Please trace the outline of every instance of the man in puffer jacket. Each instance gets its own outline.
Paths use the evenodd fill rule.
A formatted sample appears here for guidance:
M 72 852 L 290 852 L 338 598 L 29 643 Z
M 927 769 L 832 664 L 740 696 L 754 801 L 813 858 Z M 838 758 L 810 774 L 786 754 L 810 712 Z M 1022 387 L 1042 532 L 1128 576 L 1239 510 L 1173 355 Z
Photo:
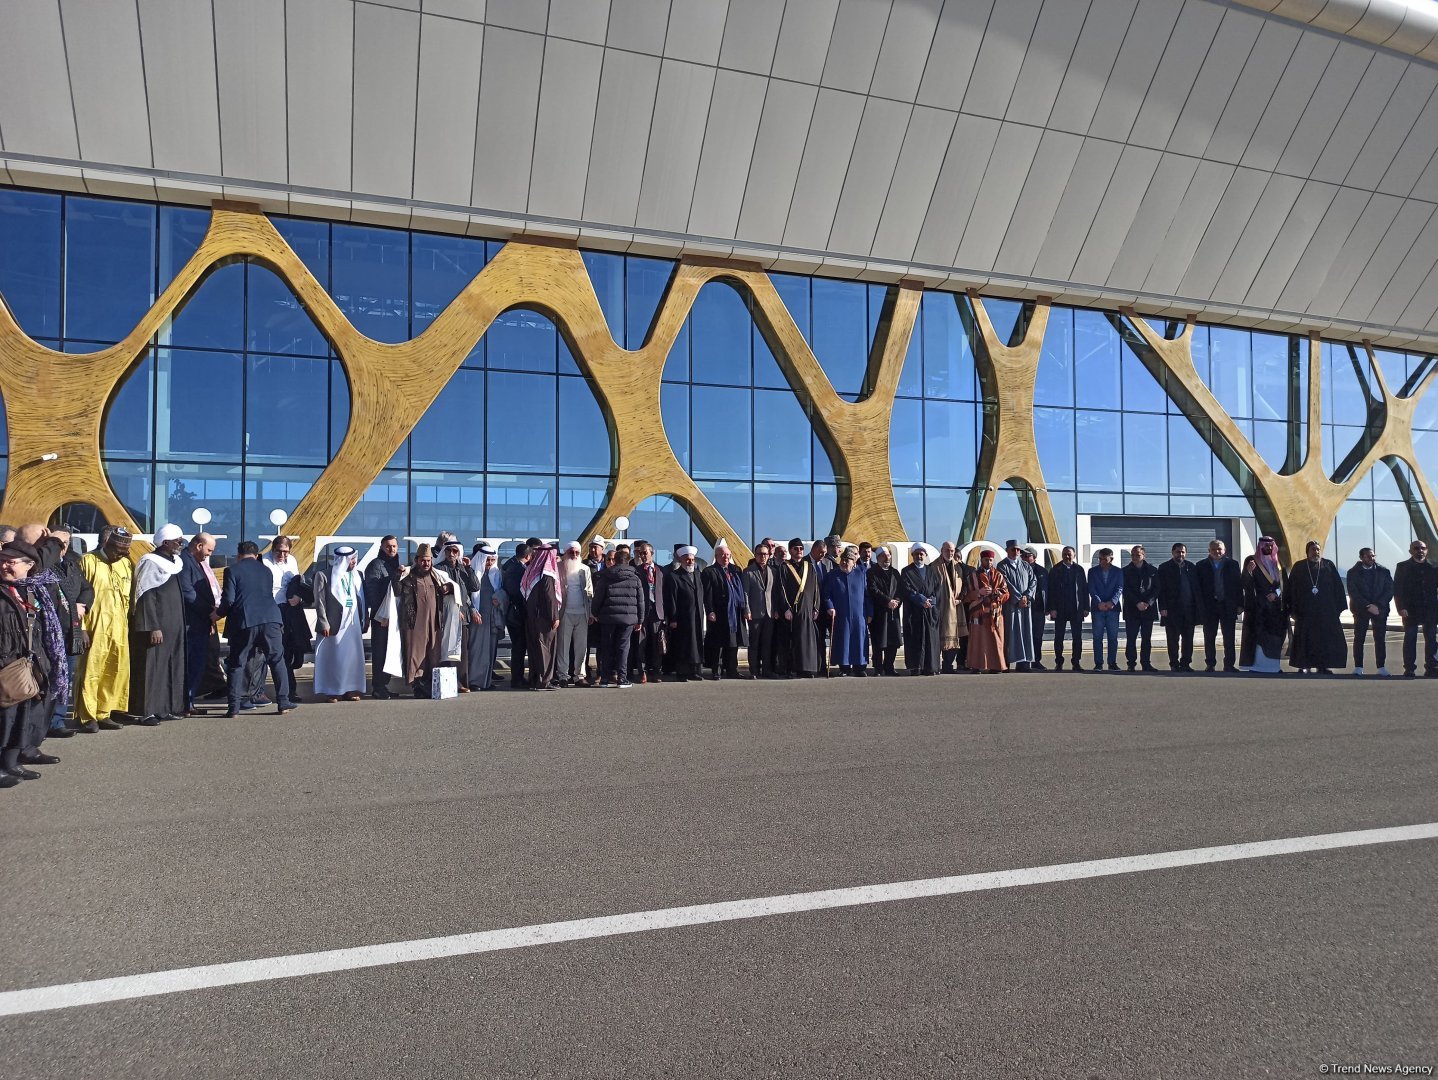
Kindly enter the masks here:
M 643 610 L 642 580 L 631 566 L 629 545 L 621 544 L 616 548 L 613 565 L 607 567 L 595 576 L 592 610 L 600 629 L 599 674 L 601 687 L 608 687 L 616 683 L 621 689 L 631 686 L 628 676 L 628 656 L 632 633 L 642 624 Z

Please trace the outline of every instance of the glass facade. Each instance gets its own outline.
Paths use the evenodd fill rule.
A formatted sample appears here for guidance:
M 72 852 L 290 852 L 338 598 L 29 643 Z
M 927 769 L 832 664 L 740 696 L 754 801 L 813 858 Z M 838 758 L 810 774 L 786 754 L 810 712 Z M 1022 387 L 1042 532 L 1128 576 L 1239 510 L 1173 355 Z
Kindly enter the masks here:
M 115 393 L 104 426 L 101 455 L 115 492 L 144 530 L 171 519 L 187 526 L 200 505 L 213 514 L 210 530 L 233 538 L 268 535 L 272 510 L 292 511 L 339 448 L 352 421 L 347 379 L 330 345 L 284 282 L 261 265 L 241 260 L 212 270 L 182 310 L 166 323 Z M 449 527 L 463 535 L 577 537 L 605 502 L 612 459 L 606 420 L 562 333 L 540 312 L 515 308 L 498 317 L 337 533 L 430 535 Z M 1035 388 L 1035 429 L 1048 492 L 1064 539 L 1077 535 L 1079 514 L 1253 517 L 1251 501 L 1128 345 L 1111 313 L 1055 306 L 1047 328 Z M 663 369 L 662 414 L 675 455 L 742 540 L 830 532 L 839 496 L 835 468 L 757 325 L 748 294 L 721 280 L 703 285 Z M 210 219 L 208 210 L 0 188 L 0 294 L 26 334 L 62 352 L 91 352 L 123 338 L 200 243 Z M 893 406 L 890 475 L 906 532 L 933 540 L 957 537 L 972 509 L 985 432 L 985 400 L 967 297 L 933 290 L 924 295 Z M 274 224 L 352 322 L 376 341 L 399 342 L 420 334 L 499 249 L 498 241 L 276 216 Z M 1307 340 L 1219 326 L 1198 326 L 1193 351 L 1201 377 L 1269 464 L 1283 472 L 1301 466 L 1306 424 Z M 873 346 L 893 290 L 881 284 L 774 273 L 773 283 L 838 394 L 854 401 L 868 391 Z M 587 251 L 582 255 L 612 335 L 626 349 L 645 344 L 674 269 L 670 260 Z M 1402 557 L 1410 534 L 1413 486 L 1404 467 L 1381 463 L 1358 485 L 1329 538 L 1342 562 L 1370 541 L 1390 563 Z M 1327 342 L 1322 348 L 1325 469 L 1340 477 L 1361 457 L 1370 423 L 1372 377 L 1363 349 Z M 700 537 L 673 498 L 658 493 L 631 513 L 630 535 L 649 535 L 661 547 Z M 1390 389 L 1407 391 L 1434 361 L 1423 355 L 1384 352 L 1378 360 Z M 1427 475 L 1438 461 L 1437 398 L 1418 404 L 1414 442 Z M 1020 493 L 1001 487 L 987 534 L 992 539 L 1025 532 Z M 998 334 L 1011 337 L 1026 320 L 1019 301 L 987 300 Z M 0 484 L 9 443 L 0 436 Z

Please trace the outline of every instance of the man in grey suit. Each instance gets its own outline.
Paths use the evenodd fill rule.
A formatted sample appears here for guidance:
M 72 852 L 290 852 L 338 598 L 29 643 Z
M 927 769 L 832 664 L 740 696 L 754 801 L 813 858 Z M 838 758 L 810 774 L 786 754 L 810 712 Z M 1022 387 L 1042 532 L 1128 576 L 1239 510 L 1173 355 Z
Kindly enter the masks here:
M 497 564 L 497 550 L 489 544 L 480 544 L 473 553 L 471 570 L 478 579 L 478 588 L 472 596 L 474 614 L 478 617 L 478 622 L 471 622 L 468 628 L 468 670 L 465 674 L 471 690 L 494 690 L 494 665 L 499 642 L 504 635 L 509 599 L 502 585 L 502 576 Z M 482 559 L 481 567 L 475 571 L 472 563 Z

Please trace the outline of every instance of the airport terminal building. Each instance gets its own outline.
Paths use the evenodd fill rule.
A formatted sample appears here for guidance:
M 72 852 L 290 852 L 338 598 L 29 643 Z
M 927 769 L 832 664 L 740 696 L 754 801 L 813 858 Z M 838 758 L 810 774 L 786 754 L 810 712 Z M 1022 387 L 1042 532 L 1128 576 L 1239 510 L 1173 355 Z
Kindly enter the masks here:
M 1435 542 L 1438 430 L 1438 5 L 1424 0 L 221 0 L 30 0 L 0 6 L 0 520 L 125 521 L 144 533 L 169 520 L 237 540 L 287 531 L 306 544 L 341 537 L 579 538 L 644 535 L 666 556 L 673 543 L 839 534 L 879 542 L 1005 539 L 1088 545 L 1224 538 L 1241 551 L 1272 531 L 1292 560 L 1316 537 L 1343 568 L 1368 544 L 1391 566 L 1416 535 Z

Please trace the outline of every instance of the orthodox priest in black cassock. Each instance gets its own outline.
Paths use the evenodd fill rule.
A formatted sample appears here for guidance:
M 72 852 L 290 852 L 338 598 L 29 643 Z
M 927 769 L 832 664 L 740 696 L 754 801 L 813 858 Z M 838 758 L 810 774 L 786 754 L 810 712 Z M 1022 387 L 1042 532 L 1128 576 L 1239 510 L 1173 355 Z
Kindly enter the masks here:
M 700 677 L 704 653 L 706 614 L 702 582 L 694 564 L 697 551 L 694 547 L 686 545 L 677 549 L 675 566 L 664 574 L 664 604 L 669 622 L 669 637 L 666 661 L 672 661 L 676 680 L 683 682 Z
M 1292 569 L 1288 577 L 1288 611 L 1295 621 L 1289 659 L 1290 666 L 1301 669 L 1316 669 L 1324 674 L 1348 665 L 1347 645 L 1340 619 L 1347 606 L 1345 585 L 1334 564 L 1321 556 L 1321 548 L 1315 540 L 1307 544 L 1307 558 Z
M 799 556 L 779 565 L 780 584 L 793 619 L 787 619 L 789 646 L 787 672 L 793 677 L 812 678 L 818 673 L 820 665 L 820 638 L 816 620 L 819 612 L 819 579 L 813 561 L 803 556 L 803 541 L 796 539 L 790 543 L 791 556 L 797 547 Z
M 937 572 L 926 564 L 927 551 L 922 544 L 915 544 L 911 549 L 912 563 L 901 572 L 900 581 L 903 604 L 903 630 L 906 668 L 910 674 L 936 675 L 940 662 L 940 637 L 938 596 L 940 584 Z
M 877 675 L 896 676 L 894 664 L 902 638 L 902 595 L 899 571 L 892 567 L 888 550 L 880 547 L 875 555 L 875 562 L 868 572 L 867 589 L 872 614 L 869 620 L 869 634 L 873 664 Z
M 183 716 L 186 711 L 185 619 L 179 572 L 183 565 L 179 552 L 184 542 L 179 526 L 166 525 L 155 535 L 156 549 L 142 557 L 136 568 L 130 626 L 131 636 L 130 712 L 147 725 Z

